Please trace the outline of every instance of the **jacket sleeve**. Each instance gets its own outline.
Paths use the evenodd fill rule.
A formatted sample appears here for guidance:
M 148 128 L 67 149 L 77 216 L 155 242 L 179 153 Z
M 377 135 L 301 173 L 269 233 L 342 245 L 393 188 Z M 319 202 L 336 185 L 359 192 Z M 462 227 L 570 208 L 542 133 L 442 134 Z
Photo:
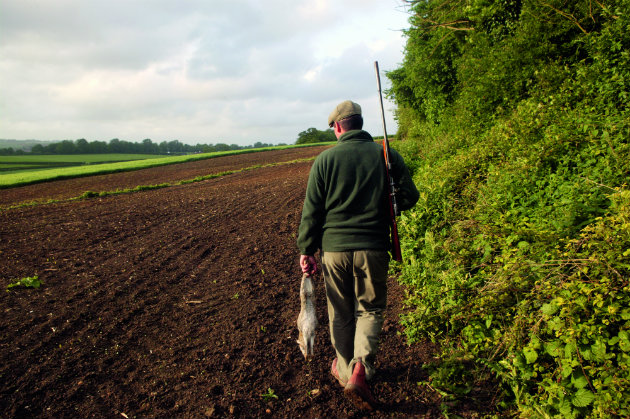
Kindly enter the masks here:
M 392 168 L 392 176 L 397 188 L 396 201 L 400 211 L 408 210 L 415 205 L 419 198 L 419 193 L 412 179 L 409 171 L 401 155 L 396 150 L 390 150 L 390 156 Z
M 324 209 L 325 205 L 324 186 L 323 181 L 320 174 L 317 158 L 311 169 L 308 180 L 305 199 L 304 201 L 301 220 L 298 233 L 297 244 L 302 255 L 314 255 L 321 246 L 321 240 L 323 232 L 322 228 L 324 223 L 325 215 Z

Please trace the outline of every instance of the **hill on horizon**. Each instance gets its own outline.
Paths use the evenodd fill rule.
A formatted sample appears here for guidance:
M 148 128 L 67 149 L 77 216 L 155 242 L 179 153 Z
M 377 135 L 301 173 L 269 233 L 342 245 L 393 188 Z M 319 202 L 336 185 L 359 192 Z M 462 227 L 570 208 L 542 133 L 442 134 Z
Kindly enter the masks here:
M 33 140 L 35 139 L 24 140 L 4 139 L 0 139 L 0 149 L 7 148 L 12 148 L 16 150 L 20 149 L 27 152 L 31 150 L 34 145 L 41 144 L 49 144 L 54 141 Z

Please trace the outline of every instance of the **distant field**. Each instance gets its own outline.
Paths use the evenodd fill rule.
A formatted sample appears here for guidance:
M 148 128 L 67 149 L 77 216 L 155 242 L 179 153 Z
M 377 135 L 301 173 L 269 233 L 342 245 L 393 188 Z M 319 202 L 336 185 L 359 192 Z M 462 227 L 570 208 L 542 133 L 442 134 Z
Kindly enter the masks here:
M 83 155 L 83 159 L 78 155 L 27 156 L 33 159 L 31 168 L 25 168 L 26 162 L 19 160 L 19 156 L 7 156 L 16 158 L 14 163 L 16 170 L 0 172 L 0 189 L 54 180 L 96 175 L 127 171 L 210 158 L 216 156 L 236 153 L 232 152 L 222 152 L 177 156 L 147 155 L 117 154 L 101 155 Z M 5 156 L 0 159 L 0 165 L 5 165 Z M 37 157 L 41 159 L 38 163 Z M 110 158 L 105 159 L 106 155 Z
M 276 150 L 289 148 L 325 145 L 330 143 L 318 143 L 298 146 L 294 145 L 239 150 L 166 157 L 159 155 L 117 154 L 99 155 L 59 155 L 37 156 L 0 156 L 0 189 L 3 189 L 48 181 L 129 171 L 172 164 L 201 160 L 215 157 L 271 150 Z M 13 164 L 13 170 L 7 170 L 2 166 Z
M 141 154 L 77 154 L 75 155 L 24 155 L 0 156 L 0 173 L 3 174 L 46 169 L 98 164 L 150 159 L 163 158 L 163 155 Z

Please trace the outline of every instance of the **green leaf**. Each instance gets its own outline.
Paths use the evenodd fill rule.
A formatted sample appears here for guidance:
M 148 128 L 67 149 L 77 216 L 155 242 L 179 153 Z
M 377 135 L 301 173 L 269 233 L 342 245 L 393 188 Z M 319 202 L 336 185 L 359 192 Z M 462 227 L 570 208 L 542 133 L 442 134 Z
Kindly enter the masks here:
M 566 344 L 564 348 L 564 357 L 569 359 L 573 358 L 573 354 L 574 355 L 576 350 L 576 346 L 574 342 L 570 342 Z
M 559 307 L 553 302 L 551 303 L 544 304 L 541 308 L 542 313 L 547 315 L 551 315 L 555 314 L 558 310 Z
M 625 352 L 629 352 L 630 350 L 630 341 L 629 337 L 628 332 L 624 331 L 620 331 L 618 334 L 619 340 L 619 346 L 621 350 Z
M 525 357 L 527 364 L 531 364 L 533 363 L 537 360 L 538 356 L 538 355 L 535 349 L 528 347 L 527 347 L 523 349 L 523 354 Z
M 599 340 L 594 343 L 596 344 L 591 345 L 591 351 L 593 355 L 595 361 L 599 361 L 602 362 L 606 360 L 606 345 L 603 341 Z
M 571 404 L 568 400 L 563 400 L 560 404 L 558 409 L 559 411 L 565 418 L 572 417 L 572 409 L 573 411 Z
M 572 377 L 571 382 L 577 389 L 581 389 L 587 386 L 588 385 L 588 381 L 585 376 L 580 374 L 580 375 L 576 377 Z
M 565 378 L 569 377 L 572 374 L 573 370 L 573 369 L 569 362 L 564 362 L 562 365 L 562 377 Z
M 492 323 L 493 317 L 494 316 L 490 315 L 486 318 L 485 322 L 486 328 L 489 329 Z
M 561 353 L 561 343 L 559 340 L 556 340 L 545 343 L 545 350 L 550 356 L 555 357 L 559 357 Z
M 561 330 L 566 327 L 565 323 L 562 319 L 558 317 L 553 317 L 548 323 L 549 328 L 554 331 L 559 330 Z
M 40 287 L 42 283 L 42 281 L 38 279 L 38 275 L 31 277 L 27 277 L 16 280 L 8 285 L 7 286 L 7 290 L 14 287 L 22 286 L 28 288 L 36 288 L 36 289 Z
M 572 401 L 573 405 L 577 407 L 585 407 L 589 405 L 593 401 L 595 397 L 593 393 L 589 390 L 584 388 L 580 388 L 575 394 Z

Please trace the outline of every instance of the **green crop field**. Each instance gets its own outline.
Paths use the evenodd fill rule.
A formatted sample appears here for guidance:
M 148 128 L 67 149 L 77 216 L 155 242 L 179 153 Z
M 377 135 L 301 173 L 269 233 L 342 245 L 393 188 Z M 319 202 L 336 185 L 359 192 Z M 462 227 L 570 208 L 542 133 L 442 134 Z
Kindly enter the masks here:
M 203 159 L 221 155 L 229 154 L 229 152 L 220 152 L 216 153 L 210 153 L 180 156 L 171 156 L 167 157 L 156 155 L 85 155 L 82 163 L 79 155 L 28 156 L 35 161 L 41 157 L 40 166 L 36 168 L 32 165 L 30 169 L 25 169 L 25 163 L 15 159 L 16 169 L 21 165 L 22 169 L 9 172 L 0 172 L 0 189 L 54 180 L 105 174 L 134 170 Z M 109 160 L 105 160 L 104 156 L 109 156 Z M 0 165 L 4 164 L 4 156 Z
M 139 160 L 162 158 L 165 156 L 149 154 L 76 154 L 74 155 L 22 155 L 0 156 L 0 173 L 4 174 L 55 168 L 78 166 Z

